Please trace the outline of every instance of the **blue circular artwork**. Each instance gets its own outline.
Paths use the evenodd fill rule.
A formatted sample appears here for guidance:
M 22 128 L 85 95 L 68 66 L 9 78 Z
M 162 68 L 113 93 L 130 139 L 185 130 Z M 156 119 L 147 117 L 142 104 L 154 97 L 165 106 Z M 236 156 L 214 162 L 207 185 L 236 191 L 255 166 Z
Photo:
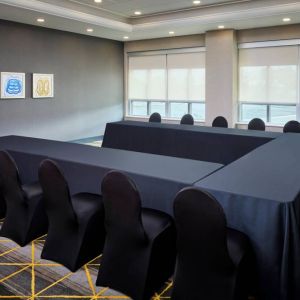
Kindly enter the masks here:
M 12 95 L 16 95 L 21 93 L 22 91 L 22 84 L 21 80 L 17 79 L 10 79 L 7 81 L 6 88 L 6 93 Z

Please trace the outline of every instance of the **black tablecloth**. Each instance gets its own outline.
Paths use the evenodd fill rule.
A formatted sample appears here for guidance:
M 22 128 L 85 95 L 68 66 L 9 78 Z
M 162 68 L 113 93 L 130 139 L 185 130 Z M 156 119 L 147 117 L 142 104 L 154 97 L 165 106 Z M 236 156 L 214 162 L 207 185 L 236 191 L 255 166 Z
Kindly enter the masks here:
M 300 189 L 300 134 L 286 134 L 257 149 L 240 159 L 208 177 L 196 183 L 195 186 L 206 189 L 214 195 L 224 208 L 229 226 L 245 233 L 249 236 L 257 258 L 261 288 L 263 292 L 262 299 L 273 300 L 300 300 L 300 199 L 299 195 Z
M 246 233 L 249 237 L 255 252 L 258 264 L 260 287 L 263 300 L 300 300 L 300 294 L 300 189 L 300 135 L 291 133 L 269 138 L 269 142 L 264 144 L 245 156 L 223 168 L 219 165 L 197 161 L 113 149 L 97 148 L 82 145 L 37 139 L 17 137 L 12 136 L 0 138 L 0 149 L 9 149 L 16 160 L 21 169 L 22 178 L 26 180 L 33 180 L 37 178 L 37 168 L 41 159 L 45 157 L 53 158 L 60 163 L 71 186 L 72 192 L 79 192 L 83 191 L 99 193 L 101 180 L 106 172 L 112 169 L 124 171 L 135 180 L 141 192 L 144 207 L 156 208 L 171 214 L 174 196 L 182 187 L 194 184 L 211 192 L 221 204 L 225 211 L 229 226 Z M 245 133 L 258 136 L 264 133 L 244 131 Z
M 211 163 L 135 152 L 113 149 L 97 148 L 90 146 L 40 139 L 14 136 L 10 136 L 0 138 L 0 150 L 5 149 L 9 151 L 15 159 L 20 170 L 21 176 L 25 183 L 38 179 L 37 173 L 38 167 L 41 160 L 47 157 L 53 159 L 59 163 L 62 168 L 69 183 L 72 193 L 84 192 L 100 193 L 100 187 L 102 178 L 108 171 L 113 169 L 122 171 L 128 174 L 136 183 L 141 193 L 143 206 L 158 209 L 171 214 L 173 210 L 173 201 L 176 194 L 181 188 L 191 185 L 198 180 L 207 176 L 222 167 L 222 165 Z
M 278 137 L 282 133 L 254 131 L 226 128 L 218 128 L 199 126 L 154 123 L 130 121 L 120 121 L 122 122 L 107 123 L 103 143 L 103 147 L 127 150 L 186 158 L 223 164 L 227 164 L 232 162 L 260 146 Z

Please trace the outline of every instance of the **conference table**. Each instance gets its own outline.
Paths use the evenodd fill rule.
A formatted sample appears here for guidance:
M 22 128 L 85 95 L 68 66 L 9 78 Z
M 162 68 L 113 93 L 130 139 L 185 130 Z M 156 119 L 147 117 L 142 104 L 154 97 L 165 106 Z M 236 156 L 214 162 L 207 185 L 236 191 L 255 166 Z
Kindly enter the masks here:
M 224 209 L 229 227 L 239 230 L 247 234 L 250 239 L 257 261 L 260 297 L 264 300 L 300 300 L 300 294 L 300 170 L 300 138 L 298 134 L 287 134 L 224 128 L 217 128 L 198 126 L 152 123 L 129 121 L 107 123 L 103 144 L 104 147 L 123 149 L 181 157 L 185 157 L 224 164 L 225 166 L 207 177 L 198 181 L 193 186 L 206 190 L 215 196 Z
M 197 182 L 193 185 L 213 194 L 224 209 L 229 227 L 239 230 L 248 235 L 255 253 L 257 262 L 261 294 L 261 299 L 268 300 L 293 300 L 300 299 L 300 138 L 299 134 L 291 133 L 282 136 L 260 147 L 236 161 L 204 179 Z
M 15 160 L 18 166 L 21 176 L 22 182 L 27 183 L 38 180 L 38 168 L 41 161 L 46 158 L 52 159 L 58 163 L 62 169 L 70 186 L 71 193 L 84 192 L 101 193 L 101 182 L 106 173 L 111 170 L 116 170 L 124 172 L 134 180 L 140 192 L 143 206 L 161 210 L 171 214 L 173 213 L 173 201 L 177 192 L 186 186 L 190 186 L 200 179 L 205 177 L 223 167 L 221 164 L 190 160 L 136 152 L 113 149 L 99 148 L 85 145 L 34 138 L 15 136 L 8 136 L 4 137 L 0 137 L 0 150 L 7 150 Z
M 70 185 L 72 193 L 84 191 L 88 192 L 99 193 L 102 178 L 110 170 L 115 169 L 125 172 L 135 181 L 140 191 L 143 206 L 158 209 L 172 214 L 173 201 L 176 194 L 181 188 L 191 185 L 206 190 L 215 196 L 224 209 L 229 227 L 239 230 L 247 234 L 251 242 L 257 262 L 260 295 L 262 300 L 300 300 L 300 180 L 300 138 L 298 134 L 283 134 L 252 132 L 246 130 L 212 129 L 203 128 L 203 133 L 198 129 L 194 132 L 200 132 L 199 139 L 207 138 L 207 143 L 216 143 L 220 135 L 225 135 L 217 151 L 230 151 L 238 141 L 243 141 L 249 146 L 247 139 L 261 141 L 251 144 L 254 148 L 232 162 L 226 165 L 196 160 L 109 148 L 97 148 L 89 146 L 47 140 L 14 136 L 0 137 L 0 149 L 7 149 L 16 160 L 23 180 L 37 180 L 37 171 L 40 161 L 46 157 L 57 161 L 62 168 Z M 185 132 L 178 134 L 179 144 L 190 129 L 178 129 Z M 131 139 L 132 135 L 119 135 L 120 139 Z M 140 128 L 145 128 L 144 136 L 148 136 L 148 127 L 142 124 Z M 231 145 L 226 145 L 226 137 L 234 141 Z M 238 150 L 231 157 L 238 156 Z M 152 128 L 162 128 L 164 124 Z M 153 150 L 151 143 L 147 145 Z M 188 148 L 194 148 L 193 143 Z
M 218 163 L 226 165 L 234 161 L 262 145 L 280 136 L 282 133 L 256 131 L 228 128 L 220 128 L 200 126 L 155 123 L 132 121 L 121 121 L 119 122 L 107 123 L 103 141 L 102 147 L 126 150 L 185 158 L 203 161 Z

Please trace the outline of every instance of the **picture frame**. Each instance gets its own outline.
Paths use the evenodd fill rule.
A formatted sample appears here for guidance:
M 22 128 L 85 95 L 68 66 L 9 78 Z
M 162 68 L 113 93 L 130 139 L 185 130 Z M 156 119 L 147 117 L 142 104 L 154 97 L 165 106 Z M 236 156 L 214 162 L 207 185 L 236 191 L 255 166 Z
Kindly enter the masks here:
M 33 73 L 32 78 L 32 97 L 36 99 L 37 98 L 53 98 L 54 96 L 54 74 L 47 74 Z
M 1 72 L 1 99 L 25 99 L 25 91 L 26 89 L 25 84 L 26 82 L 25 73 L 7 72 Z

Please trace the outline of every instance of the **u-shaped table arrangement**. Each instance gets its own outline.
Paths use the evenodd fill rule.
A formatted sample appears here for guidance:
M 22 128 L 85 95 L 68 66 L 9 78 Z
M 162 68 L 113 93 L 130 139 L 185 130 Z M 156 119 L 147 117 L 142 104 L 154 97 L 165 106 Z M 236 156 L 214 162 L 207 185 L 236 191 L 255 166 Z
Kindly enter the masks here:
M 249 238 L 257 259 L 260 294 L 267 300 L 283 300 L 300 299 L 300 231 L 300 201 L 299 197 L 300 187 L 300 135 L 291 133 L 287 134 L 250 131 L 234 129 L 142 123 L 125 121 L 107 124 L 103 147 L 99 148 L 84 145 L 18 136 L 0 137 L 0 150 L 7 150 L 16 161 L 23 181 L 32 182 L 38 179 L 37 169 L 41 161 L 47 157 L 59 163 L 69 183 L 72 193 L 84 192 L 99 193 L 101 180 L 109 170 L 120 170 L 134 179 L 140 191 L 143 207 L 153 208 L 172 214 L 173 201 L 177 192 L 184 187 L 193 186 L 209 191 L 218 201 L 224 209 L 229 227 L 245 233 Z

